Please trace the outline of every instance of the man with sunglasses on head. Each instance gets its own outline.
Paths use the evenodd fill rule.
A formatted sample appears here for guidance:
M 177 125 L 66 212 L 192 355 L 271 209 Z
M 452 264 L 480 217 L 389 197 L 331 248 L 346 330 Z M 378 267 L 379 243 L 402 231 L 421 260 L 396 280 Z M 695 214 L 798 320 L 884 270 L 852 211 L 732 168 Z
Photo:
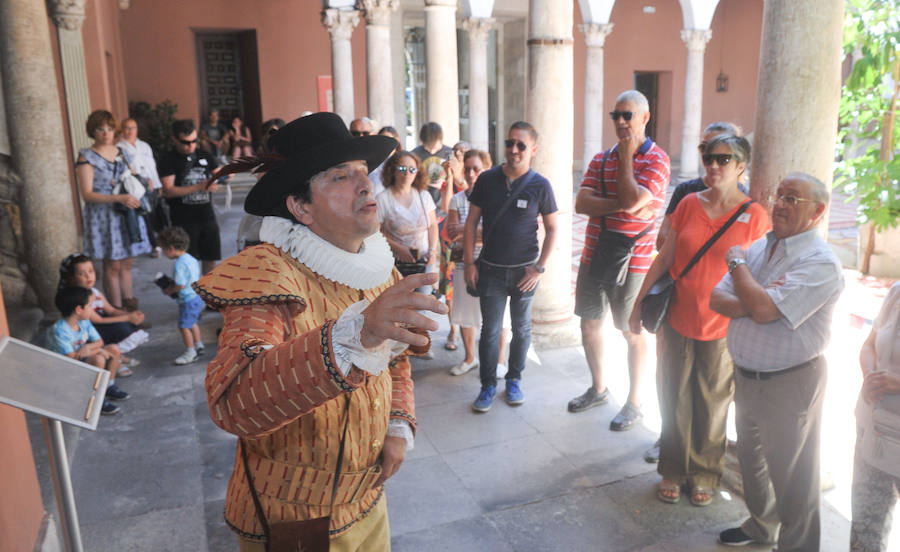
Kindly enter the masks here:
M 202 273 L 207 274 L 221 257 L 220 232 L 211 201 L 211 194 L 218 189 L 218 184 L 214 182 L 207 186 L 206 182 L 218 165 L 216 159 L 206 151 L 198 148 L 198 134 L 193 121 L 189 119 L 176 120 L 172 126 L 174 147 L 161 158 L 158 168 L 164 195 L 169 206 L 172 226 L 181 226 L 190 237 L 189 253 L 201 261 Z
M 719 543 L 736 546 L 777 542 L 778 551 L 817 551 L 820 547 L 820 514 L 819 449 L 822 410 L 827 374 L 823 353 L 827 345 L 834 307 L 843 288 L 841 264 L 817 230 L 830 200 L 829 191 L 819 179 L 804 173 L 791 173 L 779 185 L 775 196 L 767 199 L 773 203 L 771 231 L 744 251 L 738 245 L 726 251 L 725 260 L 730 270 L 712 292 L 709 308 L 731 319 L 727 333 L 727 346 L 734 363 L 737 445 L 746 505 L 751 516 L 742 525 L 720 532 Z
M 479 349 L 481 390 L 472 407 L 475 412 L 488 412 L 496 394 L 499 347 L 504 313 L 508 297 L 513 337 L 510 344 L 505 390 L 506 401 L 511 407 L 525 402 L 520 382 L 531 340 L 531 314 L 533 298 L 556 240 L 557 210 L 553 189 L 547 179 L 531 169 L 531 163 L 537 151 L 537 132 L 530 123 L 519 121 L 511 125 L 505 145 L 506 163 L 481 173 L 469 198 L 470 206 L 464 229 L 464 249 L 465 279 L 468 287 L 478 290 L 482 319 L 482 327 Z M 483 217 L 482 250 L 476 264 L 474 254 L 479 222 Z M 545 237 L 540 248 L 537 240 L 538 216 L 544 225 Z
M 610 429 L 614 431 L 629 431 L 643 416 L 640 407 L 640 391 L 645 369 L 647 349 L 645 336 L 629 332 L 628 321 L 637 295 L 651 264 L 655 238 L 655 214 L 664 204 L 670 173 L 670 161 L 668 155 L 644 133 L 650 118 L 649 107 L 646 97 L 636 90 L 628 90 L 619 95 L 610 116 L 614 125 L 618 142 L 609 150 L 598 153 L 591 161 L 576 198 L 575 211 L 590 216 L 576 284 L 575 314 L 581 317 L 581 333 L 592 384 L 585 392 L 568 402 L 568 411 L 575 413 L 606 403 L 610 396 L 603 379 L 602 360 L 604 345 L 601 330 L 607 311 L 611 310 L 615 327 L 621 331 L 627 343 L 630 390 L 625 404 L 611 422 Z M 645 231 L 637 240 L 628 264 L 627 275 L 622 285 L 603 283 L 592 275 L 591 264 L 600 235 L 603 230 L 634 238 Z

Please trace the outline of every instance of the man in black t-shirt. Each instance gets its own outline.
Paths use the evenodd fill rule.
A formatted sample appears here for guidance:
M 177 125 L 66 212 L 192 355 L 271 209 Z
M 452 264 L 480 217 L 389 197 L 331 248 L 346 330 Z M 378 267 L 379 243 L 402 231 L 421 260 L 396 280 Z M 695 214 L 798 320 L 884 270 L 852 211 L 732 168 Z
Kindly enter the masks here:
M 218 164 L 214 157 L 204 151 L 197 148 L 197 131 L 192 120 L 178 120 L 173 125 L 174 149 L 166 153 L 160 160 L 158 167 L 164 195 L 169 206 L 172 225 L 183 227 L 190 237 L 189 253 L 201 261 L 203 274 L 209 272 L 221 257 L 221 250 L 219 229 L 211 201 L 211 194 L 219 188 L 217 182 L 206 186 L 205 182 L 212 175 Z

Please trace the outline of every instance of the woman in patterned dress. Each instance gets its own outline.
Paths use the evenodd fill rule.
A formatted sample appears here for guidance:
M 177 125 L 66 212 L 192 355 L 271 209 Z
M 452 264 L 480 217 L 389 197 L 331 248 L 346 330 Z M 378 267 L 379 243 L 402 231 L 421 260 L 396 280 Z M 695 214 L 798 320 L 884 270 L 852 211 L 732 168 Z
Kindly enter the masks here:
M 132 272 L 135 255 L 151 252 L 145 221 L 137 215 L 135 210 L 139 205 L 139 201 L 127 193 L 113 194 L 113 189 L 124 171 L 130 170 L 131 157 L 115 146 L 117 125 L 116 120 L 109 111 L 100 110 L 92 112 L 86 123 L 87 133 L 94 141 L 91 147 L 80 150 L 76 165 L 76 174 L 79 190 L 84 203 L 83 216 L 84 251 L 88 256 L 102 261 L 103 286 L 106 297 L 115 307 L 137 308 L 137 300 L 133 297 Z M 124 212 L 115 208 L 117 203 L 125 207 Z

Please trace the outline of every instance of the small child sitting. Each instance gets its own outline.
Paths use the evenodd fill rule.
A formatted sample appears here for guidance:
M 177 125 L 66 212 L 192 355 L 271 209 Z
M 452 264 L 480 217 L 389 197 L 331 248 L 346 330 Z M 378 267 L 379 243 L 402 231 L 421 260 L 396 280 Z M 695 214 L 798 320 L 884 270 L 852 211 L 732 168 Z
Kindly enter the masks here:
M 95 286 L 97 278 L 93 263 L 89 257 L 81 253 L 70 254 L 61 264 L 59 271 L 60 278 L 59 289 L 69 286 L 77 286 L 89 289 L 93 295 L 92 305 L 94 309 L 90 319 L 105 343 L 118 345 L 121 355 L 121 363 L 123 368 L 118 371 L 121 377 L 131 376 L 131 368 L 140 364 L 137 359 L 127 357 L 124 355 L 149 340 L 149 334 L 139 326 L 144 323 L 145 315 L 140 311 L 128 312 L 113 306 Z
M 50 349 L 58 353 L 109 371 L 110 375 L 109 382 L 105 395 L 106 399 L 117 400 L 126 400 L 130 395 L 116 386 L 115 378 L 120 366 L 120 352 L 116 344 L 106 345 L 89 319 L 93 311 L 91 290 L 81 287 L 64 287 L 57 292 L 55 303 L 62 316 L 49 330 L 48 341 Z M 101 409 L 102 415 L 112 415 L 119 412 L 121 408 L 105 399 Z
M 181 331 L 186 350 L 173 361 L 175 365 L 185 365 L 196 361 L 204 349 L 198 323 L 199 316 L 204 308 L 204 302 L 190 286 L 199 279 L 201 272 L 199 262 L 191 255 L 187 251 L 190 244 L 189 236 L 181 227 L 173 226 L 162 230 L 158 235 L 157 241 L 162 248 L 162 252 L 167 258 L 175 259 L 174 282 L 162 289 L 163 294 L 170 295 L 177 292 L 177 300 L 179 308 L 178 325 Z

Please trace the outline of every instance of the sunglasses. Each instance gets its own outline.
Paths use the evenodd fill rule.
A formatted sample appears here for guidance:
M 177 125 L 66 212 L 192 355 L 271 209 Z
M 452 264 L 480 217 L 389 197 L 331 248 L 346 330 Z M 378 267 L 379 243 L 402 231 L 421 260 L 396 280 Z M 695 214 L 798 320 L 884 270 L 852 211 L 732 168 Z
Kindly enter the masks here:
M 608 113 L 613 122 L 617 122 L 620 117 L 624 119 L 624 121 L 629 122 L 633 117 L 636 113 L 629 111 L 612 111 Z
M 708 154 L 704 153 L 702 156 L 702 161 L 705 166 L 711 166 L 715 160 L 717 165 L 721 167 L 727 165 L 732 160 L 733 156 L 732 154 Z
M 516 148 L 519 152 L 523 152 L 527 149 L 527 145 L 523 142 L 518 140 L 512 139 L 508 139 L 504 142 L 506 149 L 511 149 Z
M 350 132 L 353 137 L 357 137 L 368 136 L 372 133 L 369 131 L 350 130 Z
M 415 167 L 409 167 L 401 165 L 397 167 L 397 171 L 401 173 L 406 173 L 408 172 L 413 175 L 417 173 L 418 169 Z
M 179 142 L 183 145 L 188 146 L 198 143 L 198 139 L 191 140 L 187 140 L 179 139 L 178 142 Z
M 771 203 L 774 204 L 782 200 L 786 205 L 793 207 L 804 202 L 821 203 L 817 200 L 813 199 L 808 199 L 795 196 L 791 195 L 779 195 L 771 194 L 766 196 L 766 200 Z

